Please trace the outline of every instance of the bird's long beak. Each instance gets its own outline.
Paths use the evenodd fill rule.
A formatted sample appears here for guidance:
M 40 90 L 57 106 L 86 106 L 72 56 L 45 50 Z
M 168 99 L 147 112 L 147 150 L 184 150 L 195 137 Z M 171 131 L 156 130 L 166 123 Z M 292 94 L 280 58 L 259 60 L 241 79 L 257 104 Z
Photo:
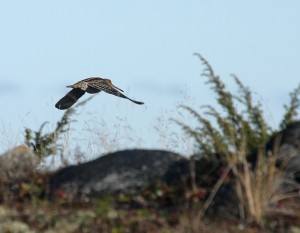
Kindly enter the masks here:
M 123 90 L 115 86 L 116 85 L 111 84 L 112 86 L 113 87 L 118 90 L 122 92 L 125 92 Z
M 73 88 L 73 85 L 67 85 L 69 86 L 65 86 L 68 88 Z

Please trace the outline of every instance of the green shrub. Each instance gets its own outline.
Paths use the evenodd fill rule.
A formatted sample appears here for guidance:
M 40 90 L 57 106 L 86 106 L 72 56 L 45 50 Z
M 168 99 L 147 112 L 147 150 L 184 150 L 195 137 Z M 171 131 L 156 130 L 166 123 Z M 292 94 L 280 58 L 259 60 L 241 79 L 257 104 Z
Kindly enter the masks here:
M 61 151 L 63 150 L 62 146 L 58 144 L 58 142 L 62 135 L 66 133 L 69 129 L 69 126 L 72 121 L 72 116 L 76 113 L 76 109 L 81 106 L 85 105 L 93 96 L 79 103 L 73 107 L 66 110 L 63 115 L 61 119 L 56 123 L 55 129 L 51 132 L 43 133 L 43 129 L 48 122 L 44 122 L 41 126 L 38 131 L 33 131 L 29 128 L 25 128 L 25 144 L 37 155 L 42 159 L 50 155 L 56 154 L 59 150 Z
M 199 54 L 195 54 L 201 61 L 205 67 L 202 75 L 207 79 L 206 84 L 210 85 L 211 89 L 215 92 L 220 111 L 210 105 L 203 106 L 204 111 L 201 113 L 186 105 L 179 106 L 193 116 L 198 121 L 198 126 L 194 127 L 175 119 L 174 121 L 181 126 L 185 133 L 194 139 L 198 148 L 200 156 L 214 157 L 222 162 L 226 168 L 225 173 L 218 181 L 205 203 L 201 213 L 203 215 L 226 177 L 231 171 L 233 178 L 232 180 L 234 189 L 239 199 L 239 208 L 241 217 L 245 218 L 249 221 L 254 221 L 262 226 L 270 206 L 274 204 L 276 192 L 274 188 L 274 184 L 279 172 L 275 166 L 276 162 L 277 151 L 280 143 L 280 137 L 277 138 L 272 152 L 266 151 L 266 146 L 273 133 L 265 118 L 261 103 L 254 103 L 250 89 L 242 84 L 242 83 L 236 76 L 232 76 L 238 88 L 238 94 L 233 94 L 227 90 L 225 85 L 220 78 L 216 75 L 208 62 Z M 300 89 L 300 85 L 290 94 L 291 98 L 290 104 L 285 106 L 286 113 L 281 123 L 281 128 L 285 127 L 296 120 L 300 103 L 299 99 Z M 257 158 L 256 167 L 252 168 L 248 160 L 249 153 L 257 153 Z

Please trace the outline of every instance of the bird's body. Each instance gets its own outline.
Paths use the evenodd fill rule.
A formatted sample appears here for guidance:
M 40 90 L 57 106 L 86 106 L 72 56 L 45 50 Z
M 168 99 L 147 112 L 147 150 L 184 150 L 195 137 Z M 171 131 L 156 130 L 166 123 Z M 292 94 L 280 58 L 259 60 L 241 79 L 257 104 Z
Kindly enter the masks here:
M 98 93 L 102 91 L 123 98 L 125 98 L 137 104 L 145 104 L 142 102 L 136 101 L 129 98 L 123 94 L 122 93 L 120 93 L 124 91 L 117 87 L 112 84 L 111 80 L 97 77 L 91 77 L 93 78 L 88 78 L 80 81 L 72 85 L 66 86 L 73 89 L 69 92 L 61 99 L 56 103 L 55 107 L 62 110 L 66 109 L 70 107 L 75 103 L 76 103 L 79 98 L 85 94 L 85 92 L 92 94 Z

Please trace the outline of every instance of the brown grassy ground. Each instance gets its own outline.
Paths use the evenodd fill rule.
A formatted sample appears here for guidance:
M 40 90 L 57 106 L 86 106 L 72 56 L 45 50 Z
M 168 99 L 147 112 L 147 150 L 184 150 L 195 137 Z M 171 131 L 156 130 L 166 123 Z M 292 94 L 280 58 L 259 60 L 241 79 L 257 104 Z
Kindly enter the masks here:
M 37 232 L 56 233 L 81 232 L 94 233 L 92 232 L 111 233 L 180 233 L 230 233 L 243 232 L 248 233 L 271 232 L 293 232 L 291 231 L 285 231 L 285 222 L 280 220 L 273 219 L 267 227 L 259 227 L 251 223 L 246 223 L 236 219 L 230 219 L 226 218 L 226 210 L 218 217 L 211 215 L 207 215 L 202 219 L 199 218 L 199 213 L 203 200 L 199 199 L 196 203 L 189 200 L 189 205 L 181 205 L 180 207 L 166 206 L 163 201 L 163 197 L 159 197 L 155 194 L 157 190 L 148 190 L 140 195 L 128 197 L 123 195 L 111 196 L 95 199 L 71 199 L 62 192 L 58 192 L 55 198 L 51 197 L 47 192 L 48 187 L 48 175 L 36 174 L 30 181 L 16 182 L 12 185 L 2 186 L 1 194 L 0 217 L 0 232 L 20 232 L 24 233 Z M 181 198 L 175 194 L 172 198 Z
M 201 221 L 188 211 L 176 211 L 168 212 L 161 210 L 140 209 L 136 210 L 129 209 L 117 210 L 111 207 L 106 209 L 98 203 L 80 203 L 82 204 L 51 202 L 39 202 L 33 203 L 28 203 L 24 204 L 16 203 L 12 208 L 4 205 L 0 206 L 0 215 L 1 223 L 0 232 L 59 232 L 63 233 L 74 232 L 106 232 L 119 233 L 123 232 L 136 233 L 157 233 L 161 232 L 166 233 L 172 232 L 185 233 L 191 232 L 192 233 L 212 233 L 210 232 L 220 233 L 247 232 L 245 233 L 264 232 L 253 226 L 245 226 L 233 221 L 218 219 L 217 220 L 205 219 Z

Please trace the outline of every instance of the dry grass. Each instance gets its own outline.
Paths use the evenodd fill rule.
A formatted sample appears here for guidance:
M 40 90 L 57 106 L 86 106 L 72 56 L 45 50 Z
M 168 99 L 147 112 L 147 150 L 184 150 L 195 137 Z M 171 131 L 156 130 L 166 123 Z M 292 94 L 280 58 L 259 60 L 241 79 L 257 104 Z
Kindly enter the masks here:
M 180 233 L 233 233 L 237 232 L 256 233 L 266 231 L 260 231 L 255 227 L 247 227 L 239 225 L 238 223 L 226 220 L 200 220 L 195 213 L 189 211 L 171 212 L 165 212 L 158 210 L 141 209 L 137 210 L 117 210 L 108 203 L 108 208 L 103 209 L 103 204 L 95 203 L 86 203 L 76 204 L 59 202 L 55 203 L 39 202 L 24 204 L 20 209 L 20 205 L 6 206 L 0 206 L 0 232 L 48 232 L 75 233 L 84 232 L 123 233 L 127 232 L 134 233 L 169 233 L 173 232 Z M 100 200 L 98 202 L 102 202 L 106 200 Z

